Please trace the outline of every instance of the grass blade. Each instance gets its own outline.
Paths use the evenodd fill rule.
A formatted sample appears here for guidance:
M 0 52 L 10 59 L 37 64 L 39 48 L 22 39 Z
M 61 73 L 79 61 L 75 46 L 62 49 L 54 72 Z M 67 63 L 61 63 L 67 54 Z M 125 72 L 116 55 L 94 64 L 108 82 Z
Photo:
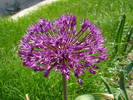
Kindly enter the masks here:
M 106 80 L 102 77 L 101 77 L 103 82 L 107 89 L 109 93 L 109 94 L 113 94 L 113 93 L 110 86 Z
M 29 96 L 30 95 L 26 94 L 26 100 L 30 100 Z

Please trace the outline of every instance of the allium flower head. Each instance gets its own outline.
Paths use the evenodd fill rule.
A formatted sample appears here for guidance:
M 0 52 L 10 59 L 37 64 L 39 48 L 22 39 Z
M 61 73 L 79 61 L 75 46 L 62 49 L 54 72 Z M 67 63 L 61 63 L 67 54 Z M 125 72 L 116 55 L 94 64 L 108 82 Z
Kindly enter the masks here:
M 99 68 L 96 64 L 102 61 L 107 59 L 106 49 L 104 47 L 104 39 L 102 35 L 101 30 L 94 24 L 87 20 L 84 20 L 81 24 L 81 28 L 77 32 L 76 27 L 77 24 L 76 17 L 72 15 L 62 15 L 61 17 L 56 20 L 52 22 L 49 21 L 45 19 L 40 19 L 37 24 L 33 25 L 28 29 L 27 33 L 23 38 L 20 43 L 19 47 L 20 47 L 19 53 L 24 65 L 36 71 L 44 71 L 44 75 L 46 78 L 49 74 L 51 70 L 55 70 L 55 72 L 59 72 L 63 75 L 65 75 L 66 80 L 68 80 L 70 75 L 70 71 L 73 71 L 75 76 L 77 77 L 77 81 L 82 85 L 82 81 L 79 77 L 79 75 L 84 73 L 85 69 L 86 70 L 90 71 L 90 73 L 94 74 L 96 73 L 96 69 L 100 69 Z

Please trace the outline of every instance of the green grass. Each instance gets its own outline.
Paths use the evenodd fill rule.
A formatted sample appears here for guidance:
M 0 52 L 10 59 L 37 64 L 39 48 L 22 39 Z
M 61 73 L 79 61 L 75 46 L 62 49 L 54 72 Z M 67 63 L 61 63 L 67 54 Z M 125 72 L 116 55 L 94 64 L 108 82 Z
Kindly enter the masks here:
M 36 23 L 39 18 L 46 18 L 50 20 L 53 20 L 59 17 L 60 15 L 65 14 L 72 14 L 76 15 L 78 19 L 78 23 L 84 19 L 85 18 L 90 20 L 98 25 L 102 30 L 106 40 L 107 41 L 106 46 L 108 49 L 109 57 L 111 53 L 113 48 L 110 42 L 113 42 L 115 37 L 117 28 L 120 18 L 120 17 L 124 12 L 127 16 L 126 23 L 129 26 L 133 24 L 133 1 L 131 0 L 75 0 L 62 0 L 64 1 L 57 2 L 45 7 L 43 7 L 27 16 L 20 19 L 20 20 L 14 22 L 6 19 L 0 19 L 0 100 L 24 100 L 26 94 L 28 93 L 31 99 L 32 100 L 62 100 L 62 83 L 61 79 L 62 79 L 61 75 L 58 73 L 51 72 L 48 78 L 44 78 L 42 72 L 38 72 L 36 73 L 31 70 L 27 68 L 22 66 L 22 63 L 19 58 L 17 53 L 19 40 L 21 40 L 23 35 L 24 35 L 27 28 L 32 24 Z M 69 100 L 74 100 L 75 96 L 77 96 L 85 93 L 98 92 L 104 92 L 104 88 L 102 83 L 101 85 L 101 80 L 99 76 L 104 75 L 105 75 L 109 76 L 107 68 L 108 61 L 107 61 L 100 63 L 101 67 L 101 68 L 96 75 L 92 75 L 88 72 L 84 75 L 81 76 L 83 80 L 84 84 L 81 86 L 78 85 L 75 78 L 72 76 L 68 82 L 68 86 Z

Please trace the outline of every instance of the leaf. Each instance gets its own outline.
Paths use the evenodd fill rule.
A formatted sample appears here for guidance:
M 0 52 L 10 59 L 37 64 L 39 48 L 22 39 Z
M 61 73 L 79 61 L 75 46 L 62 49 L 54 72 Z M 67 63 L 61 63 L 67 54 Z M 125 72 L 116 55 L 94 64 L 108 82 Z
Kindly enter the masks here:
M 89 94 L 85 94 L 85 95 L 78 96 L 75 100 L 95 100 L 94 96 Z
M 119 100 L 126 100 L 125 95 L 126 94 L 124 94 L 122 89 L 119 89 L 120 93 L 118 99 Z
M 119 95 L 118 100 L 125 100 L 123 96 L 121 95 Z
M 114 100 L 114 96 L 112 94 L 102 93 L 95 93 L 91 94 L 87 94 L 79 96 L 74 100 L 108 100 L 106 99 Z
M 113 93 L 110 86 L 106 80 L 102 77 L 101 77 L 103 82 L 107 89 L 110 94 L 114 94 Z
M 116 55 L 118 53 L 120 45 L 117 45 L 120 44 L 122 41 L 123 32 L 124 28 L 126 16 L 125 17 L 125 13 L 122 17 L 121 22 L 120 20 L 120 24 L 118 28 L 117 35 L 115 40 L 115 44 L 117 44 L 115 47 L 115 51 L 114 54 Z
M 125 96 L 126 100 L 129 100 L 126 89 L 125 88 L 125 83 L 124 72 L 121 72 L 120 75 L 120 81 L 119 82 L 120 88 L 123 92 Z
M 100 100 L 105 99 L 103 100 L 108 99 L 114 100 L 114 95 L 113 94 L 103 93 L 93 93 L 93 97 L 94 96 L 96 100 Z
M 128 43 L 131 41 L 131 37 L 133 33 L 133 27 L 131 27 L 128 32 L 127 37 L 126 35 L 127 38 L 125 42 L 126 42 L 124 46 L 123 52 L 124 50 L 124 52 L 127 51 Z
M 132 71 L 133 67 L 133 62 L 131 63 L 125 68 L 125 72 L 128 74 Z
M 115 100 L 120 100 L 122 99 L 119 99 L 120 93 L 120 91 L 118 90 L 116 90 L 115 95 Z

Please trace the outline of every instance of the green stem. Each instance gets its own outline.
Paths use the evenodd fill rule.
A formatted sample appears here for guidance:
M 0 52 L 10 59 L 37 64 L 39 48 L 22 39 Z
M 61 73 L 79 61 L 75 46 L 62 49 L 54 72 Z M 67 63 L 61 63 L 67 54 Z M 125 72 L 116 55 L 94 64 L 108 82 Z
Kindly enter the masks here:
M 63 82 L 64 94 L 64 100 L 68 100 L 67 95 L 67 82 L 64 74 L 63 77 Z

